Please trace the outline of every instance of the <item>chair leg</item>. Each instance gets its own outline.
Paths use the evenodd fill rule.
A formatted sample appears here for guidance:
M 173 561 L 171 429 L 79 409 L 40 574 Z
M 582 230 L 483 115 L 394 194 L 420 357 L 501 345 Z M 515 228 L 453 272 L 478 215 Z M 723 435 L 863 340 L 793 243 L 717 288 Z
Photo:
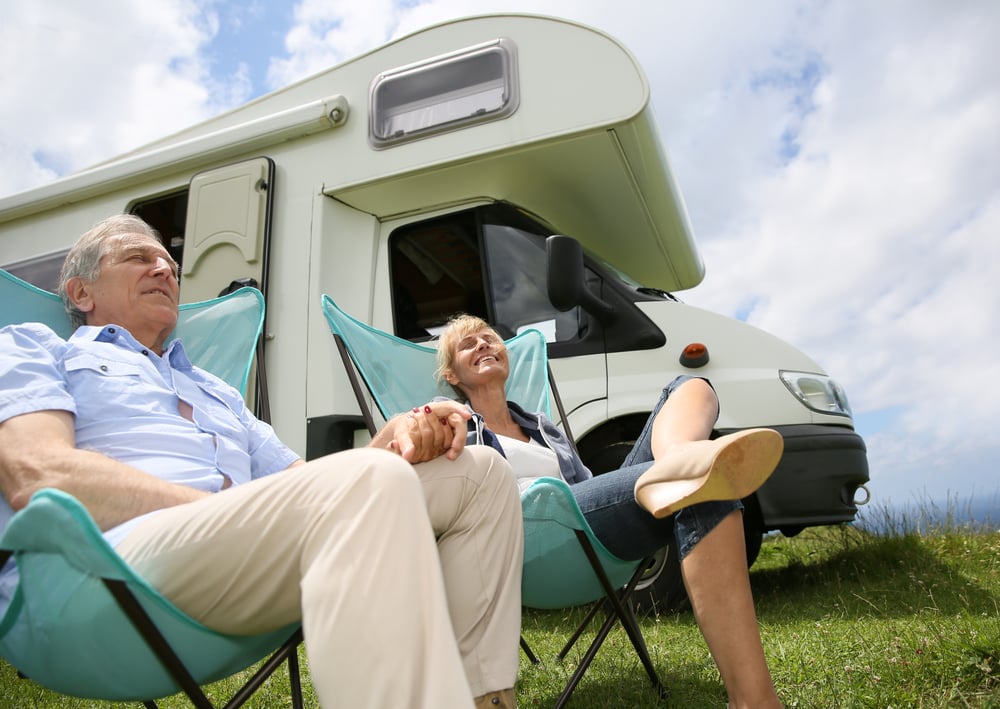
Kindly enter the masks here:
M 254 674 L 229 701 L 223 709 L 239 709 L 284 661 L 288 660 L 290 672 L 290 681 L 294 684 L 298 683 L 297 649 L 303 638 L 302 632 L 300 628 L 287 639 Z M 293 663 L 295 667 L 295 674 L 291 673 Z M 293 703 L 294 701 L 294 687 L 293 689 Z
M 576 534 L 583 550 L 589 561 L 605 592 L 606 601 L 612 606 L 604 623 L 585 654 L 580 664 L 555 705 L 556 709 L 561 708 L 567 701 L 616 621 L 620 622 L 635 649 L 644 668 L 660 698 L 666 698 L 668 691 L 659 678 L 648 651 L 631 604 L 631 596 L 651 560 L 643 560 L 624 589 L 620 592 L 613 587 L 590 542 L 582 531 L 577 530 Z M 595 604 L 571 641 L 564 649 L 567 653 L 569 648 L 593 617 L 600 606 Z
M 621 594 L 612 592 L 609 598 L 614 609 L 614 614 L 621 623 L 632 643 L 650 679 L 661 698 L 667 697 L 668 692 L 662 684 L 654 667 L 638 623 L 631 600 L 632 594 L 651 560 L 646 558 L 640 565 Z M 606 590 L 611 586 L 605 577 Z
M 557 660 L 563 660 L 592 621 L 606 601 L 602 599 L 592 604 L 586 616 L 569 639 L 562 649 L 557 655 Z
M 534 665 L 541 664 L 537 657 L 533 652 L 530 647 L 523 635 L 521 635 L 520 642 L 520 646 L 522 650 L 525 654 L 529 661 Z
M 613 614 L 609 613 L 597 634 L 591 643 L 570 679 L 555 703 L 553 709 L 561 709 L 567 702 L 586 671 L 589 667 L 608 634 L 618 619 Z
M 659 678 L 651 659 L 643 636 L 639 628 L 632 601 L 630 599 L 624 604 L 629 623 L 634 630 L 634 636 L 630 632 L 630 637 L 644 667 L 659 696 L 660 699 L 666 699 L 669 695 L 669 691 Z
M 191 701 L 196 709 L 215 709 L 210 701 L 135 597 L 123 582 L 104 578 L 104 583 L 122 609 L 164 666 Z M 225 705 L 225 709 L 239 709 L 282 662 L 288 661 L 293 705 L 294 709 L 302 709 L 301 687 L 298 664 L 297 649 L 303 639 L 301 627 L 292 634 Z M 156 703 L 145 702 L 147 709 L 156 709 Z
M 292 700 L 292 705 L 293 709 L 303 709 L 303 700 L 302 695 L 300 670 L 297 647 L 295 651 L 289 654 L 288 659 L 290 688 Z M 301 631 L 300 629 L 299 634 L 301 640 Z

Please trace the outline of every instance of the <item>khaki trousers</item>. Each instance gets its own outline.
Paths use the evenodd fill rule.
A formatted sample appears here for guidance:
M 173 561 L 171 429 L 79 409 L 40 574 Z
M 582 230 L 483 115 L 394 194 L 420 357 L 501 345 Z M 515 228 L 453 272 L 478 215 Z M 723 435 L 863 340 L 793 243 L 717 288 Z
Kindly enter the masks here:
M 138 526 L 117 548 L 122 557 L 181 610 L 221 633 L 256 634 L 302 620 L 312 682 L 323 707 L 425 707 L 429 709 L 472 707 L 472 697 L 514 686 L 518 667 L 523 530 L 517 488 L 507 462 L 489 447 L 468 447 L 455 462 L 443 459 L 412 466 L 395 454 L 370 448 L 337 453 L 191 503 L 164 510 Z

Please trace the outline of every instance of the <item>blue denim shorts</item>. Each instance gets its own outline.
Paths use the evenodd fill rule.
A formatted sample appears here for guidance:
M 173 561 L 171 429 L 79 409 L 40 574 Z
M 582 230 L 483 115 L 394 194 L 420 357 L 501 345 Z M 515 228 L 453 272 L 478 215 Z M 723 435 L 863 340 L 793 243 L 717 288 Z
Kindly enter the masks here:
M 675 541 L 679 559 L 684 558 L 720 521 L 743 506 L 739 500 L 706 502 L 687 507 L 664 519 L 656 519 L 634 500 L 634 485 L 639 476 L 652 465 L 651 433 L 653 420 L 668 398 L 680 385 L 694 377 L 683 375 L 676 378 L 665 387 L 642 432 L 620 468 L 572 485 L 574 495 L 596 536 L 611 553 L 623 559 L 640 560 Z

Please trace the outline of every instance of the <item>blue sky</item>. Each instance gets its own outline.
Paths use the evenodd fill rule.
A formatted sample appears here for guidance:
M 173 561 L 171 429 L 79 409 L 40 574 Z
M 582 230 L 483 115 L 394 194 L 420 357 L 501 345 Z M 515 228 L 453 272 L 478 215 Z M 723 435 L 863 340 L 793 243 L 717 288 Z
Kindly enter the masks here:
M 208 44 L 206 54 L 211 62 L 211 73 L 220 77 L 236 74 L 244 67 L 248 70 L 254 95 L 268 88 L 267 77 L 271 57 L 281 55 L 284 51 L 285 36 L 294 19 L 293 3 L 256 1 L 252 2 L 231 2 L 219 3 L 214 6 L 218 16 L 218 31 Z
M 983 0 L 783 1 L 686 3 L 595 0 L 428 0 L 348 2 L 341 0 L 171 0 L 78 2 L 74 0 L 7 0 L 0 32 L 0 126 L 0 196 L 36 186 L 165 135 L 429 24 L 476 12 L 529 11 L 573 18 L 611 33 L 631 49 L 647 72 L 661 135 L 688 207 L 707 269 L 705 283 L 678 295 L 687 302 L 745 320 L 783 338 L 810 354 L 845 386 L 870 452 L 875 502 L 898 504 L 959 495 L 998 500 L 1000 448 L 1000 291 L 995 284 L 1000 255 L 1000 54 L 1000 4 Z

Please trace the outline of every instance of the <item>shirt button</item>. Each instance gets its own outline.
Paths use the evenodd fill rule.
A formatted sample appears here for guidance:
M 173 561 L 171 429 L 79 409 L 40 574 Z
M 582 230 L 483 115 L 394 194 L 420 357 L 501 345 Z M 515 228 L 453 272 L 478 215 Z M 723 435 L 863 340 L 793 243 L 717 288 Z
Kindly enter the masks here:
M 105 365 L 100 365 L 100 370 L 104 372 L 106 372 L 108 371 L 108 367 Z
M 148 356 L 149 354 L 148 350 L 144 349 L 140 352 L 145 356 Z
M 116 333 L 116 329 L 112 327 L 109 327 L 107 331 L 111 334 L 112 334 Z

